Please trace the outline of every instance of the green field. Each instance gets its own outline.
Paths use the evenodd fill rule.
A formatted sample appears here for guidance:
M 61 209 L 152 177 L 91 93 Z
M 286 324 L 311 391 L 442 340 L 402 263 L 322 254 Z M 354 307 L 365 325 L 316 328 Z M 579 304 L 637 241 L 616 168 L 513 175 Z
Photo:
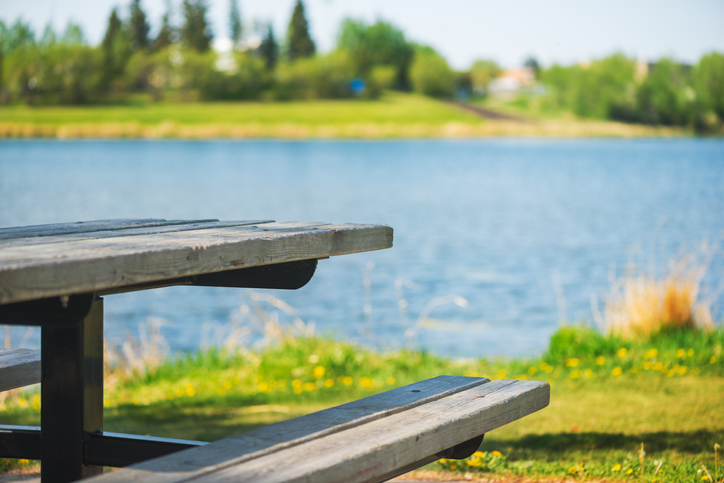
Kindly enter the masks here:
M 549 351 L 540 358 L 523 360 L 451 360 L 416 351 L 379 352 L 326 338 L 289 337 L 261 351 L 226 354 L 214 349 L 149 367 L 145 375 L 129 375 L 119 367 L 106 375 L 105 422 L 106 430 L 206 440 L 218 439 L 440 374 L 544 380 L 552 384 L 550 407 L 487 435 L 479 452 L 468 460 L 432 463 L 421 475 L 481 477 L 512 480 L 527 479 L 549 481 L 553 479 L 644 481 L 652 483 L 701 482 L 706 475 L 702 464 L 715 476 L 715 443 L 724 444 L 724 331 L 671 333 L 640 342 L 627 342 L 586 329 L 563 328 L 553 337 Z M 39 424 L 37 388 L 8 397 L 0 414 L 4 424 Z M 37 468 L 32 462 L 0 460 L 0 468 L 14 471 Z
M 443 138 L 509 136 L 550 136 L 569 137 L 592 136 L 624 137 L 647 136 L 679 136 L 689 134 L 681 129 L 654 127 L 560 117 L 547 119 L 536 116 L 533 122 L 489 120 L 451 104 L 419 95 L 390 92 L 378 100 L 327 100 L 280 102 L 240 102 L 214 103 L 148 102 L 142 98 L 134 102 L 112 105 L 66 106 L 0 106 L 0 138 L 52 137 L 57 138 L 371 138 Z

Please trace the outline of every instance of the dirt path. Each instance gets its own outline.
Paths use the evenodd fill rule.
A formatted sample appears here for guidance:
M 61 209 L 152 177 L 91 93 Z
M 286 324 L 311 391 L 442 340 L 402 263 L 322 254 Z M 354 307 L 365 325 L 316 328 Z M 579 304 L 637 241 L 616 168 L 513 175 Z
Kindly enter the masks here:
M 518 116 L 503 113 L 461 102 L 449 101 L 450 104 L 462 109 L 472 112 L 485 119 L 501 120 L 505 120 L 526 123 L 530 123 L 531 120 Z

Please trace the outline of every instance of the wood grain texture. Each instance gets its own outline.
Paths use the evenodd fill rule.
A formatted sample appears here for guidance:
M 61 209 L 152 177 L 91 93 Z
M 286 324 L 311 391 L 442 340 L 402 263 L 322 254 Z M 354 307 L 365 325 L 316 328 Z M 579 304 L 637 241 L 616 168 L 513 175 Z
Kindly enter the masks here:
M 216 221 L 219 220 L 192 220 L 138 219 L 112 219 L 108 220 L 100 220 L 66 223 L 0 228 L 0 240 L 8 239 L 34 237 L 41 237 L 55 235 L 86 233 L 98 231 L 121 230 L 136 227 L 147 227 L 183 224 L 191 222 Z
M 198 481 L 221 482 L 241 481 L 276 482 L 290 481 L 309 482 L 361 482 L 382 481 L 395 471 L 541 409 L 548 405 L 550 390 L 548 384 L 532 381 L 497 380 L 492 382 L 472 378 L 456 378 L 459 390 L 412 404 L 400 404 L 398 410 L 387 410 L 378 417 L 365 419 L 359 424 L 336 424 L 317 434 L 312 432 L 298 444 L 278 444 L 285 436 L 293 442 L 295 425 L 308 431 L 327 420 L 325 411 L 272 426 L 197 448 L 147 462 L 91 480 L 101 482 L 135 481 L 149 483 L 154 482 Z M 371 412 L 390 392 L 353 402 L 356 410 Z M 433 381 L 438 384 L 447 381 L 444 377 L 418 383 L 421 387 Z M 471 379 L 481 383 L 463 389 L 464 379 Z M 287 433 L 287 425 L 292 425 L 293 432 Z M 396 397 L 386 402 L 393 405 Z
M 0 392 L 29 385 L 41 383 L 40 351 L 27 349 L 0 349 Z
M 40 245 L 54 243 L 66 243 L 70 241 L 79 241 L 92 239 L 125 237 L 163 233 L 227 227 L 256 225 L 274 222 L 272 220 L 228 221 L 200 220 L 202 221 L 177 222 L 169 222 L 165 224 L 153 224 L 149 226 L 142 226 L 130 225 L 123 228 L 102 229 L 40 236 L 17 237 L 0 239 L 0 250 L 15 247 L 31 245 Z
M 236 222 L 231 226 L 210 223 L 194 229 L 154 230 L 148 233 L 133 232 L 127 236 L 119 235 L 128 229 L 105 231 L 109 236 L 97 236 L 104 230 L 96 230 L 93 237 L 77 237 L 77 232 L 67 234 L 67 240 L 58 241 L 57 234 L 50 237 L 48 243 L 16 244 L 0 244 L 0 304 L 10 303 L 78 293 L 85 293 L 174 278 L 291 261 L 326 258 L 332 256 L 388 248 L 392 246 L 392 228 L 382 225 L 329 224 L 300 222 L 245 225 Z

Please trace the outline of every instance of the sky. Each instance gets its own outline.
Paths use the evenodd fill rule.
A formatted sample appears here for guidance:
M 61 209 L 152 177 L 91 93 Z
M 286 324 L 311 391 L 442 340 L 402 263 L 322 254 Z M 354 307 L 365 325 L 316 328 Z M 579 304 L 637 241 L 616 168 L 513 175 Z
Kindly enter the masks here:
M 713 51 L 724 52 L 724 0 L 609 0 L 605 1 L 563 0 L 304 0 L 311 34 L 321 52 L 333 50 L 341 21 L 346 17 L 372 22 L 380 19 L 392 23 L 402 30 L 408 39 L 435 47 L 456 69 L 467 69 L 476 58 L 492 59 L 507 67 L 519 66 L 528 56 L 535 56 L 543 66 L 583 62 L 618 52 L 648 61 L 667 56 L 693 64 L 704 54 Z M 118 5 L 123 17 L 127 17 L 130 0 L 0 0 L 0 20 L 10 24 L 20 17 L 31 24 L 38 35 L 50 20 L 56 30 L 63 30 L 70 19 L 82 25 L 89 43 L 96 44 L 102 39 L 111 9 Z M 239 0 L 243 23 L 250 26 L 253 20 L 271 21 L 278 40 L 283 38 L 296 0 Z M 210 21 L 216 38 L 229 37 L 228 19 L 229 0 L 208 0 Z M 140 0 L 152 25 L 152 35 L 157 31 L 168 0 Z M 176 13 L 176 24 L 180 23 L 181 0 L 172 0 Z

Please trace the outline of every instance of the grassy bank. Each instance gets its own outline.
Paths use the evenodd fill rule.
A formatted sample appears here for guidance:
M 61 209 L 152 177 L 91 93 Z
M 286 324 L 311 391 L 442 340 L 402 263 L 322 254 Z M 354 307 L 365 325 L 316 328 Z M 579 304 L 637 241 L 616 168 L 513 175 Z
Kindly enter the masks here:
M 413 94 L 391 93 L 378 100 L 329 100 L 268 103 L 254 102 L 219 103 L 152 103 L 141 99 L 137 102 L 120 105 L 58 107 L 0 106 L 0 138 L 173 138 L 194 139 L 227 138 L 331 139 L 444 138 L 510 136 L 591 137 L 668 137 L 690 135 L 687 131 L 676 128 L 660 128 L 601 121 L 587 121 L 570 117 L 540 118 L 527 122 L 482 119 L 476 115 L 444 102 Z
M 724 444 L 724 330 L 672 332 L 655 336 L 647 341 L 626 341 L 585 328 L 562 328 L 552 338 L 549 350 L 539 358 L 511 360 L 450 360 L 414 350 L 383 353 L 324 338 L 288 338 L 261 351 L 225 354 L 215 349 L 168 361 L 142 374 L 127 375 L 122 370 L 111 371 L 107 377 L 105 426 L 107 430 L 207 440 L 214 440 L 440 374 L 545 380 L 552 384 L 551 407 L 487 435 L 480 452 L 465 461 L 442 461 L 426 467 L 438 478 L 445 475 L 507 479 L 596 479 L 657 482 L 703 481 L 702 463 L 715 478 L 714 443 Z M 2 412 L 3 424 L 39 424 L 37 389 L 10 396 Z M 30 463 L 5 460 L 0 467 L 9 468 L 27 467 Z

